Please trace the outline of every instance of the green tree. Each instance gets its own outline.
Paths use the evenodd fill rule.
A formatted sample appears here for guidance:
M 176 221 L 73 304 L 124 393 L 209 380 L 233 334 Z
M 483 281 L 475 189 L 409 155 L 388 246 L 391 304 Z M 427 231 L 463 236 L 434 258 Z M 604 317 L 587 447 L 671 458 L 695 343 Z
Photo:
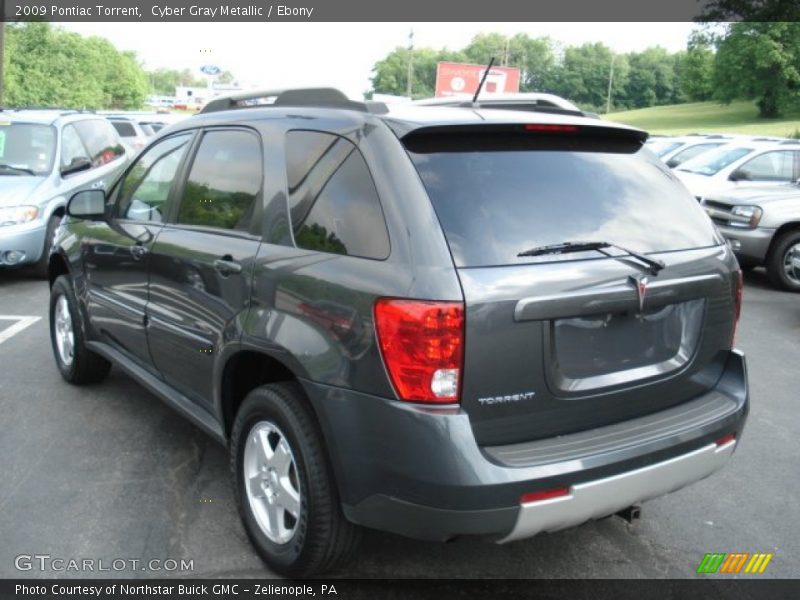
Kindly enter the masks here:
M 552 85 L 555 66 L 555 58 L 552 41 L 548 38 L 533 38 L 521 33 L 510 38 L 498 33 L 477 34 L 463 52 L 468 62 L 487 65 L 491 59 L 495 58 L 495 64 L 519 68 L 521 72 L 520 92 L 546 91 Z
M 721 40 L 716 55 L 714 71 L 715 97 L 725 104 L 737 98 L 756 99 L 760 117 L 775 118 L 797 101 L 800 90 L 800 22 L 765 23 L 751 22 L 739 22 L 731 25 L 726 36 Z
M 627 87 L 630 68 L 627 55 L 614 55 L 610 49 L 601 43 L 588 43 L 580 46 L 570 47 L 565 50 L 561 67 L 558 71 L 554 87 L 556 93 L 576 103 L 585 109 L 605 112 L 607 94 L 613 59 L 613 77 L 611 93 L 612 105 L 619 108 L 627 107 Z
M 147 89 L 146 76 L 132 53 L 120 53 L 107 41 L 98 37 L 86 38 L 42 22 L 7 25 L 6 34 L 5 73 L 5 103 L 15 106 L 60 106 L 70 108 L 138 108 L 143 102 Z
M 675 60 L 666 50 L 660 47 L 653 47 L 638 53 L 630 53 L 628 57 L 630 68 L 628 78 L 624 103 L 631 108 L 640 108 L 663 104 L 673 103 L 675 99 Z
M 712 98 L 714 89 L 714 68 L 715 56 L 711 40 L 700 31 L 691 34 L 686 50 L 681 81 L 681 88 L 686 99 L 690 101 L 706 101 Z
M 444 61 L 463 62 L 465 58 L 463 53 L 444 50 L 436 50 L 428 48 L 416 48 L 412 50 L 405 48 L 396 48 L 383 59 L 377 62 L 373 68 L 373 75 L 371 80 L 374 93 L 391 94 L 405 96 L 407 92 L 408 64 L 411 59 L 413 63 L 412 97 L 417 98 L 432 97 L 435 91 L 436 68 L 437 62 Z

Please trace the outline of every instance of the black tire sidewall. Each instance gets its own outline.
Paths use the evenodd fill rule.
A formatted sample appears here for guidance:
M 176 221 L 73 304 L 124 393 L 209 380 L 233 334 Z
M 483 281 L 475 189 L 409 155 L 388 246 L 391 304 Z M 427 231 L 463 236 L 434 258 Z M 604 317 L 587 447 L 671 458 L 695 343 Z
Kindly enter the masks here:
M 66 277 L 62 276 L 56 279 L 51 290 L 49 314 L 51 345 L 57 367 L 63 376 L 67 381 L 71 381 L 75 378 L 80 348 L 83 342 L 83 338 L 80 332 L 80 318 L 77 312 L 77 306 L 71 284 Z M 58 299 L 62 296 L 66 297 L 72 323 L 74 343 L 73 350 L 73 359 L 70 365 L 66 365 L 61 359 L 57 346 L 55 335 L 55 310 Z
M 299 438 L 298 433 L 301 428 L 294 414 L 285 405 L 285 400 L 268 388 L 258 388 L 249 394 L 240 410 L 234 430 L 231 450 L 235 467 L 234 476 L 238 507 L 249 538 L 259 553 L 269 565 L 279 572 L 290 572 L 301 559 L 305 549 L 308 536 L 309 511 L 314 509 L 309 487 L 309 473 L 305 441 Z M 271 422 L 281 430 L 289 444 L 295 460 L 301 496 L 301 511 L 294 537 L 285 544 L 276 544 L 265 535 L 258 524 L 249 505 L 244 478 L 244 448 L 251 431 L 256 424 L 265 421 Z
M 790 247 L 800 242 L 800 231 L 795 231 L 784 234 L 777 242 L 773 250 L 769 266 L 769 274 L 774 283 L 787 291 L 800 292 L 800 285 L 790 280 L 787 276 L 784 270 L 784 259 Z

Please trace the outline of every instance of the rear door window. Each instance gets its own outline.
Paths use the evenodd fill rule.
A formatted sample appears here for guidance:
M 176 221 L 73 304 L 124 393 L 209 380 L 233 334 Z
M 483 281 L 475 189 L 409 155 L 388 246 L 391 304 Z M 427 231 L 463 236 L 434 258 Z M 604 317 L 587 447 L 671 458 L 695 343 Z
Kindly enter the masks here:
M 123 155 L 125 151 L 115 130 L 107 120 L 103 119 L 76 121 L 74 125 L 89 154 L 93 167 L 101 166 L 110 162 Z
M 439 218 L 456 263 L 460 267 L 503 265 L 544 260 L 574 260 L 581 255 L 521 257 L 517 253 L 539 246 L 579 241 L 604 241 L 644 252 L 657 252 L 711 246 L 717 243 L 713 227 L 695 201 L 661 162 L 650 151 L 624 152 L 590 151 L 551 150 L 540 145 L 530 150 L 476 149 L 474 142 L 459 152 L 456 142 L 440 145 L 446 151 L 410 152 Z
M 205 133 L 195 157 L 184 191 L 177 219 L 178 224 L 194 225 L 232 230 L 248 231 L 262 184 L 262 160 L 260 139 L 254 134 L 244 131 L 213 131 Z
M 336 135 L 310 131 L 292 131 L 287 134 L 287 173 L 290 211 L 295 242 L 298 247 L 310 250 L 384 260 L 389 254 L 389 238 L 383 213 L 375 186 L 363 156 L 352 142 Z

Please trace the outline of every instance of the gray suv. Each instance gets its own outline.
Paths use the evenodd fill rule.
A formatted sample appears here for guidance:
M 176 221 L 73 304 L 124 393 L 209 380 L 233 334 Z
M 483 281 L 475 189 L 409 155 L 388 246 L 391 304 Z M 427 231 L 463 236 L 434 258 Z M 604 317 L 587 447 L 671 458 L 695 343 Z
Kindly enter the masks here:
M 248 535 L 257 551 L 276 572 L 303 576 L 333 568 L 355 550 L 361 526 L 437 542 L 473 535 L 503 543 L 605 517 L 708 476 L 729 461 L 749 411 L 745 360 L 732 346 L 741 300 L 741 275 L 732 251 L 672 172 L 645 148 L 643 131 L 573 115 L 464 108 L 387 107 L 350 101 L 334 89 L 246 93 L 211 101 L 200 115 L 163 130 L 107 192 L 87 191 L 73 196 L 50 266 L 50 324 L 55 363 L 66 381 L 78 385 L 101 380 L 114 363 L 229 449 L 235 497 Z
M 5 109 L 0 112 L 0 267 L 29 265 L 34 267 L 42 276 L 46 276 L 50 249 L 54 234 L 64 214 L 67 201 L 75 191 L 88 188 L 102 188 L 116 177 L 127 162 L 126 153 L 116 132 L 104 118 L 91 114 L 60 110 L 21 110 Z
M 775 286 L 788 291 L 800 292 L 800 182 L 774 187 L 752 187 L 711 195 L 702 201 L 704 208 L 732 247 L 742 267 L 746 269 L 764 265 L 770 279 Z

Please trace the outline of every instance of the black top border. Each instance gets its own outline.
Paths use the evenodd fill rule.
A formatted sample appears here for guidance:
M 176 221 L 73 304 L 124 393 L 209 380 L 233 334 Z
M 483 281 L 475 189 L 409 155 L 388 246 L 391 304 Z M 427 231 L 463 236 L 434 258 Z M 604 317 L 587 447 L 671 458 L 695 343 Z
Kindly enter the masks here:
M 494 0 L 488 3 L 468 2 L 461 0 L 405 0 L 401 2 L 374 0 L 289 0 L 274 2 L 270 0 L 191 0 L 186 3 L 164 0 L 82 0 L 2 0 L 2 20 L 7 22 L 40 21 L 63 22 L 394 22 L 648 22 L 733 21 L 739 20 L 766 21 L 800 21 L 800 2 L 793 0 L 671 0 Z

